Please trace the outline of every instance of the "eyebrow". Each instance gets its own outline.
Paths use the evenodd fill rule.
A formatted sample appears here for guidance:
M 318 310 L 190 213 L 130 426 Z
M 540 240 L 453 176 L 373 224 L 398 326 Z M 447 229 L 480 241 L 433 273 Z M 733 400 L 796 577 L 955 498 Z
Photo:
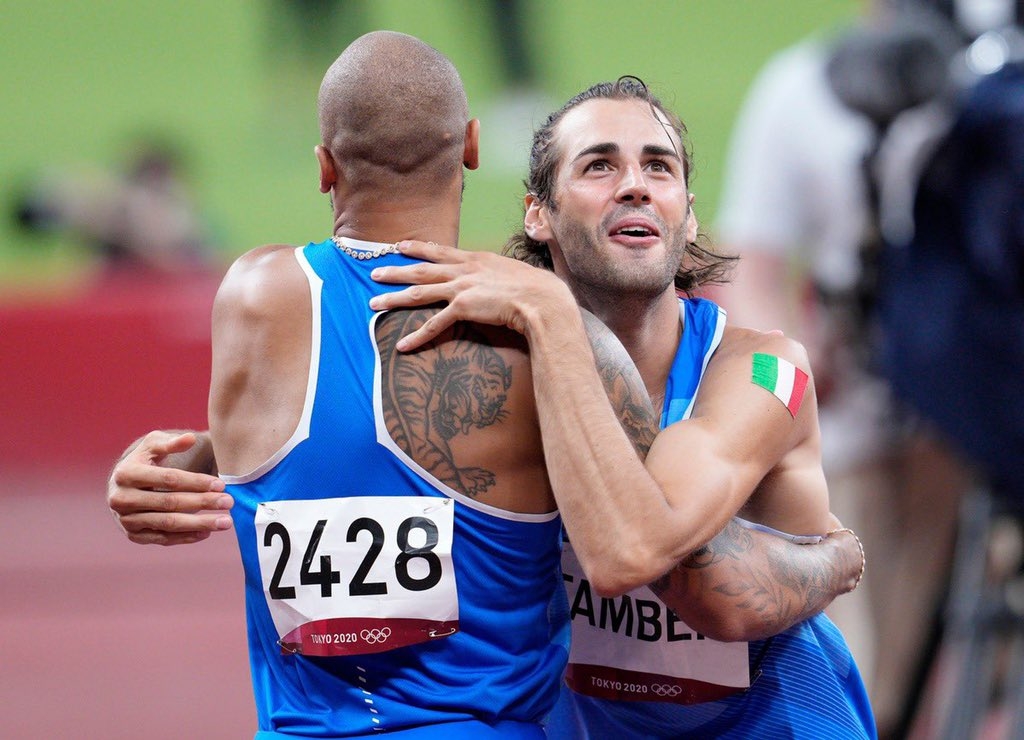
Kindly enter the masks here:
M 619 146 L 616 144 L 608 142 L 610 143 L 601 143 L 592 145 L 579 152 L 574 158 L 574 162 L 586 156 L 597 154 L 611 154 L 619 152 Z
M 645 145 L 642 151 L 643 155 L 653 156 L 668 157 L 679 160 L 679 156 L 674 149 L 658 145 Z
M 577 161 L 584 157 L 596 154 L 614 154 L 620 152 L 620 148 L 616 143 L 607 142 L 592 145 L 586 148 L 577 154 L 573 161 Z M 674 149 L 659 145 L 649 144 L 643 147 L 642 154 L 646 156 L 650 156 L 667 157 L 679 160 L 679 156 Z

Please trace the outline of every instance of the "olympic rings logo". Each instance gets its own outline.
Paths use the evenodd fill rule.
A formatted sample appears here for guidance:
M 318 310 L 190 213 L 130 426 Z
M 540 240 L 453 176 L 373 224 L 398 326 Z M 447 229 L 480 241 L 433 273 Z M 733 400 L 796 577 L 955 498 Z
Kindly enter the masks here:
M 678 696 L 682 693 L 682 689 L 678 685 L 655 684 L 651 684 L 651 689 L 654 694 L 658 696 L 673 698 Z
M 391 635 L 391 628 L 385 627 L 381 629 L 374 628 L 372 629 L 365 629 L 361 631 L 360 636 L 366 643 L 371 644 L 384 643 Z

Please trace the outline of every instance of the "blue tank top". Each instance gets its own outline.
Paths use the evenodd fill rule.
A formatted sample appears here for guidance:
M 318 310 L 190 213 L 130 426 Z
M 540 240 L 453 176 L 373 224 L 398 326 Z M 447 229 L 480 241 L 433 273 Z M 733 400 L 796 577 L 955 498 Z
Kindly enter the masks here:
M 302 419 L 290 441 L 268 461 L 247 476 L 222 476 L 235 502 L 232 514 L 244 568 L 249 652 L 259 730 L 256 737 L 358 737 L 398 732 L 401 738 L 543 738 L 540 722 L 553 706 L 567 657 L 567 623 L 548 614 L 555 591 L 560 589 L 560 520 L 556 514 L 518 514 L 484 505 L 449 488 L 411 460 L 387 435 L 379 401 L 380 365 L 373 336 L 375 315 L 367 305 L 372 295 L 399 287 L 376 284 L 368 275 L 376 266 L 411 262 L 397 253 L 359 261 L 327 241 L 295 251 L 309 281 L 313 306 L 311 367 Z M 450 538 L 450 558 L 439 557 Z M 406 645 L 387 649 L 404 635 Z
M 609 700 L 580 695 L 563 686 L 558 704 L 549 721 L 548 736 L 554 740 L 598 740 L 612 736 L 621 740 L 703 738 L 739 740 L 808 737 L 847 740 L 877 737 L 874 722 L 863 681 L 840 632 L 822 613 L 770 639 L 749 643 L 751 685 L 747 690 L 717 701 L 686 705 L 658 702 Z M 681 300 L 681 315 L 684 329 L 667 384 L 661 427 L 689 417 L 703 373 L 724 332 L 725 311 L 706 299 Z

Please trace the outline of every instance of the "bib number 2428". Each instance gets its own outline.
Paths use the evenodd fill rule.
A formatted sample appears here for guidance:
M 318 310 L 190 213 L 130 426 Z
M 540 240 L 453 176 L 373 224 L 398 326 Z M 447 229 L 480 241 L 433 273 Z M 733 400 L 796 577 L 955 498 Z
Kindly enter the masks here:
M 256 517 L 259 556 L 266 600 L 286 652 L 321 655 L 355 654 L 385 650 L 451 634 L 457 630 L 458 609 L 455 578 L 451 558 L 454 501 L 420 497 L 357 497 L 325 500 L 277 501 L 258 505 Z

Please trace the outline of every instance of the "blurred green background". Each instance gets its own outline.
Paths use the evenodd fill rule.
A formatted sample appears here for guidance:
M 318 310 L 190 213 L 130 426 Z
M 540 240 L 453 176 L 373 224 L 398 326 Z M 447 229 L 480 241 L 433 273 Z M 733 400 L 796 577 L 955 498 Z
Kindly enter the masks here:
M 342 0 L 304 5 L 323 7 L 314 28 L 302 30 L 293 13 L 303 2 L 278 0 L 97 0 L 85 4 L 44 0 L 2 0 L 0 7 L 3 28 L 0 178 L 5 217 L 0 220 L 0 292 L 70 280 L 88 270 L 91 255 L 69 235 L 25 233 L 11 218 L 12 205 L 28 182 L 44 169 L 57 173 L 84 165 L 115 169 L 122 165 L 132 140 L 152 136 L 171 142 L 184 156 L 188 183 L 209 223 L 225 263 L 246 249 L 269 242 L 302 243 L 325 236 L 331 222 L 326 197 L 318 193 L 313 147 L 318 141 L 314 101 L 323 70 L 352 38 L 368 30 L 386 28 L 414 34 L 449 55 L 463 75 L 473 115 L 482 118 L 482 165 L 468 179 L 461 245 L 471 249 L 496 248 L 519 220 L 527 136 L 535 119 L 507 127 L 496 34 L 484 3 L 467 0 Z M 853 0 L 668 0 L 628 3 L 599 0 L 526 1 L 525 39 L 534 58 L 543 114 L 589 84 L 629 73 L 643 78 L 687 122 L 697 158 L 693 187 L 703 223 L 713 223 L 728 135 L 744 92 L 761 64 L 774 51 L 818 29 L 831 29 L 856 15 L 860 3 Z M 508 162 L 510 144 L 519 163 Z
M 27 232 L 12 217 L 25 189 L 44 172 L 68 185 L 84 166 L 121 172 L 139 139 L 165 140 L 183 154 L 187 184 L 213 230 L 220 269 L 246 249 L 269 242 L 300 243 L 327 236 L 332 221 L 327 200 L 317 189 L 315 98 L 323 71 L 351 39 L 370 29 L 387 28 L 412 33 L 446 53 L 463 74 L 473 114 L 482 118 L 482 165 L 469 175 L 461 245 L 471 249 L 497 248 L 521 218 L 522 184 L 531 119 L 516 127 L 487 4 L 470 0 L 99 0 L 0 0 L 0 101 L 0 384 L 5 394 L 0 426 L 0 496 L 7 516 L 0 588 L 8 597 L 0 607 L 0 663 L 11 678 L 0 684 L 0 738 L 102 737 L 106 740 L 251 737 L 255 714 L 247 667 L 242 584 L 234 535 L 227 532 L 193 548 L 141 548 L 126 541 L 112 523 L 101 493 L 114 455 L 140 433 L 159 426 L 199 427 L 205 423 L 210 354 L 209 313 L 216 278 L 97 280 L 98 256 L 65 232 Z M 695 190 L 699 217 L 712 225 L 729 131 L 746 88 L 769 54 L 817 29 L 829 29 L 853 16 L 864 0 L 651 0 L 641 3 L 575 0 L 522 0 L 529 10 L 524 35 L 537 66 L 534 102 L 547 101 L 543 113 L 594 82 L 630 73 L 641 77 L 688 122 L 696 156 Z M 312 23 L 304 30 L 293 10 L 314 8 Z

